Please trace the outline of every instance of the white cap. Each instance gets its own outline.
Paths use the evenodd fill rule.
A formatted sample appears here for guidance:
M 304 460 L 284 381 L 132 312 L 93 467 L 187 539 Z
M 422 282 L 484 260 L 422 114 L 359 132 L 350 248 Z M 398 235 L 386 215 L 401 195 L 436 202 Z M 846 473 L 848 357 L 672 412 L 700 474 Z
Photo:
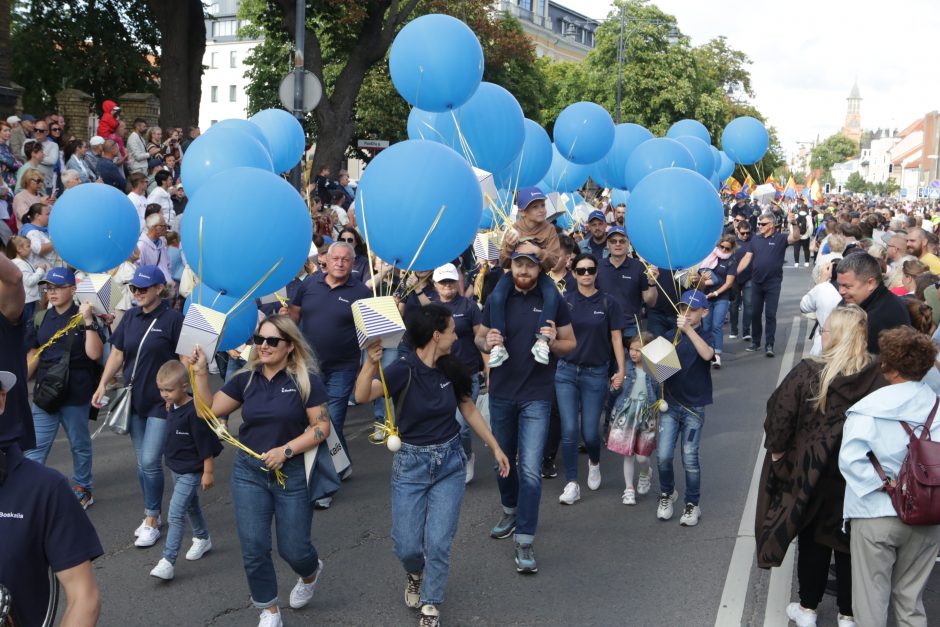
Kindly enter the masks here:
M 106 141 L 101 136 L 95 135 L 89 141 L 89 145 L 94 147 L 95 146 L 103 145 Z
M 433 281 L 437 282 L 445 280 L 452 280 L 457 281 L 459 277 L 458 271 L 454 265 L 450 263 L 447 263 L 435 269 L 432 276 Z
M 6 119 L 7 123 L 11 124 L 16 124 L 20 122 L 21 122 L 21 118 L 15 115 L 11 115 Z
M 11 372 L 7 371 L 0 371 L 0 389 L 5 392 L 10 391 L 17 381 L 16 375 Z

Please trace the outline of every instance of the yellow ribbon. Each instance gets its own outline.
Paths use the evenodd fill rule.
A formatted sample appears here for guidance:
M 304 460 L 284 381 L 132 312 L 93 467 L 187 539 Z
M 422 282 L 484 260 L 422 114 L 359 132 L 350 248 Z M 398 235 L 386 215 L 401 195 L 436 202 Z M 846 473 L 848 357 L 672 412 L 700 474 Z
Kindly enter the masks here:
M 384 422 L 374 422 L 375 429 L 382 433 L 382 439 L 378 441 L 370 439 L 373 444 L 385 444 L 390 436 L 400 437 L 396 424 L 396 417 L 394 413 L 394 407 L 391 401 L 383 369 L 379 362 L 379 372 L 382 385 L 386 412 L 386 417 Z
M 31 360 L 31 362 L 35 363 L 43 352 L 58 340 L 64 336 L 70 331 L 82 323 L 83 317 L 81 313 L 76 313 L 64 327 L 55 333 L 53 335 L 47 342 L 37 349 Z

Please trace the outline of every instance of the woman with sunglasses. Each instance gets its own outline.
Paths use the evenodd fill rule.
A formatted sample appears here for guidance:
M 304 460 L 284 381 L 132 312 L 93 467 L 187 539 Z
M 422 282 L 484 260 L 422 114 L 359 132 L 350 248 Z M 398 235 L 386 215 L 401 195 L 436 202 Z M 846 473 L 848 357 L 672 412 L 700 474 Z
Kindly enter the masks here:
M 356 229 L 349 227 L 344 227 L 339 234 L 337 240 L 350 244 L 353 248 L 355 253 L 355 258 L 353 264 L 352 277 L 364 283 L 372 278 L 369 266 L 369 260 L 368 251 L 363 240 Z
M 736 247 L 736 237 L 732 233 L 722 236 L 713 252 L 702 262 L 697 273 L 690 276 L 693 285 L 698 285 L 700 290 L 705 293 L 709 303 L 709 313 L 703 320 L 704 329 L 711 333 L 714 340 L 715 355 L 713 365 L 716 369 L 721 367 L 720 355 L 723 348 L 723 326 L 730 304 L 730 295 L 735 281 L 737 269 L 737 259 L 733 253 Z
M 573 258 L 572 267 L 577 284 L 577 290 L 569 293 L 564 297 L 570 309 L 573 328 L 578 341 L 576 349 L 558 361 L 555 377 L 557 401 L 561 425 L 561 446 L 564 462 L 566 485 L 559 499 L 560 503 L 571 505 L 580 499 L 580 487 L 578 483 L 578 443 L 580 415 L 580 434 L 586 446 L 589 458 L 588 488 L 595 491 L 600 487 L 601 479 L 599 463 L 600 449 L 600 421 L 609 389 L 620 390 L 623 384 L 625 371 L 622 331 L 626 324 L 623 312 L 617 301 L 596 287 L 598 261 L 591 253 L 582 253 Z M 613 375 L 609 376 L 611 352 L 617 367 Z
M 137 547 L 148 547 L 154 545 L 160 537 L 160 532 L 164 485 L 164 473 L 162 455 L 166 434 L 166 405 L 157 386 L 156 375 L 163 363 L 177 357 L 175 351 L 182 329 L 183 314 L 171 308 L 163 297 L 166 286 L 166 279 L 158 266 L 138 266 L 128 285 L 137 304 L 126 312 L 110 339 L 111 350 L 99 383 L 92 397 L 92 405 L 100 408 L 107 391 L 107 385 L 119 371 L 123 372 L 124 386 L 132 383 L 132 407 L 129 427 L 137 463 L 137 471 L 144 502 L 144 520 L 134 532 Z
M 206 356 L 198 346 L 186 361 L 193 365 L 197 396 L 210 400 L 213 414 L 227 417 L 241 408 L 242 423 L 238 436 L 240 442 L 263 457 L 260 461 L 241 451 L 235 454 L 232 473 L 232 499 L 244 566 L 253 606 L 261 611 L 258 627 L 281 627 L 283 623 L 278 605 L 278 583 L 271 552 L 272 546 L 271 528 L 273 519 L 279 554 L 299 577 L 289 596 L 290 607 L 298 609 L 306 606 L 312 599 L 323 565 L 311 540 L 313 505 L 309 498 L 303 453 L 323 443 L 330 434 L 331 423 L 327 407 L 327 392 L 318 374 L 318 367 L 311 349 L 297 326 L 287 315 L 274 315 L 262 321 L 253 337 L 254 345 L 248 364 L 213 396 L 209 388 Z M 278 469 L 287 477 L 284 487 L 278 484 L 273 473 Z

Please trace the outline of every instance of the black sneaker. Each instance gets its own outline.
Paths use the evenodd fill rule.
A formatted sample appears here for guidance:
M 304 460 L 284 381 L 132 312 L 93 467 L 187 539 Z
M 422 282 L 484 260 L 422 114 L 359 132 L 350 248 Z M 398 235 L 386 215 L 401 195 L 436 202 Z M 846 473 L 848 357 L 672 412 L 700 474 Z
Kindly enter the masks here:
M 757 352 L 760 348 L 761 347 L 757 344 L 750 344 L 745 350 L 748 352 Z
M 516 526 L 516 515 L 504 513 L 499 521 L 491 530 L 490 534 L 493 539 L 504 539 L 510 536 L 514 533 Z
M 752 337 L 749 333 L 745 333 L 742 338 L 743 341 L 752 341 L 753 338 Z
M 773 358 L 775 355 L 773 345 L 769 345 L 766 347 L 766 351 L 765 353 L 768 358 Z
M 548 478 L 546 479 L 556 478 L 558 474 L 556 466 L 552 459 L 547 458 L 543 460 L 540 473 L 542 478 Z

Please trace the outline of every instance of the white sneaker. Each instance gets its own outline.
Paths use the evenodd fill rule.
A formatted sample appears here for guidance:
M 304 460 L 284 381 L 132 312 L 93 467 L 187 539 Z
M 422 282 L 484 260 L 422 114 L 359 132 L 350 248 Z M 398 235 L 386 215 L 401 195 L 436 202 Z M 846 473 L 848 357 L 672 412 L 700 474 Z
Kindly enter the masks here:
M 794 268 L 798 268 L 799 267 L 799 263 L 797 262 L 796 261 L 793 265 Z
M 571 505 L 580 500 L 580 488 L 577 482 L 572 481 L 567 483 L 562 494 L 559 498 L 559 502 L 563 504 Z
M 319 578 L 323 570 L 324 564 L 322 560 L 318 560 L 318 567 L 314 574 L 314 578 L 312 582 L 308 583 L 304 582 L 302 578 L 299 578 L 290 595 L 290 608 L 297 609 L 305 607 L 313 597 Z
M 153 546 L 158 541 L 161 536 L 159 529 L 144 525 L 141 530 L 140 533 L 135 541 L 135 546 L 142 548 Z
M 372 433 L 368 437 L 369 441 L 375 444 L 378 444 L 383 442 L 385 438 L 385 430 L 383 425 L 376 424 Z
M 797 602 L 787 604 L 786 613 L 789 619 L 793 621 L 798 627 L 815 627 L 817 618 L 816 611 L 804 608 Z
M 331 505 L 333 497 L 325 497 L 314 502 L 315 509 L 320 509 L 322 510 L 329 509 Z
M 421 607 L 420 597 L 423 578 L 423 572 L 415 574 L 406 573 L 406 579 L 405 602 L 406 606 L 412 609 L 417 609 Z
M 601 484 L 601 475 L 599 463 L 596 465 L 590 462 L 589 463 L 587 485 L 590 490 L 597 490 Z
M 808 262 L 804 262 L 804 267 L 807 268 L 808 268 L 810 264 Z
M 150 575 L 157 578 L 168 581 L 174 579 L 174 565 L 164 558 L 161 558 L 156 566 L 150 571 Z
M 531 350 L 536 362 L 545 365 L 549 365 L 550 355 L 550 350 L 547 341 L 543 339 L 539 339 L 534 344 Z
M 503 364 L 509 357 L 507 349 L 501 345 L 492 347 L 488 361 L 488 365 L 491 369 L 497 367 Z
M 698 524 L 701 513 L 700 507 L 691 503 L 687 503 L 680 519 L 680 526 L 694 526 Z
M 675 490 L 671 495 L 667 494 L 661 494 L 659 500 L 656 515 L 659 520 L 670 520 L 673 515 L 673 503 L 678 499 L 678 494 Z
M 838 627 L 857 627 L 857 624 L 854 619 L 854 616 L 847 616 L 842 614 L 838 614 Z
M 143 529 L 146 525 L 146 517 L 139 526 L 135 529 L 134 534 L 134 538 L 138 537 Z M 157 520 L 157 528 L 162 527 L 162 516 L 158 515 Z
M 733 333 L 728 335 L 729 339 L 736 339 L 738 335 Z
M 637 493 L 640 495 L 644 495 L 648 494 L 651 488 L 651 473 L 644 473 L 640 472 L 637 484 Z
M 718 353 L 714 353 L 713 361 L 712 363 L 712 367 L 716 369 L 720 369 L 722 366 L 721 359 L 721 355 Z
M 632 488 L 627 488 L 624 492 L 622 498 L 622 503 L 625 505 L 636 505 L 636 491 Z
M 211 538 L 202 539 L 198 538 L 193 538 L 193 542 L 191 548 L 186 552 L 185 559 L 188 560 L 193 561 L 201 559 L 206 553 L 212 549 L 212 545 Z
M 273 614 L 266 609 L 261 611 L 259 619 L 258 627 L 283 627 L 283 623 L 279 609 Z
M 475 457 L 475 453 L 471 453 L 468 459 L 466 467 L 466 471 L 465 484 L 469 484 L 473 480 L 474 476 Z

